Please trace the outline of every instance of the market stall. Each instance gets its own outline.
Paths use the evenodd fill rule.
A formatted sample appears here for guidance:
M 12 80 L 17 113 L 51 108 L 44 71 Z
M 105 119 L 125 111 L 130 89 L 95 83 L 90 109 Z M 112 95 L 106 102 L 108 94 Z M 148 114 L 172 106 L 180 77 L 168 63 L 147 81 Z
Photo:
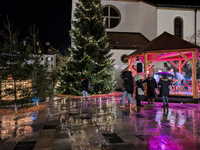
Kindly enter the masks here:
M 184 86 L 187 90 L 184 92 L 179 93 L 175 90 L 170 92 L 170 95 L 186 96 L 190 96 L 194 99 L 199 99 L 198 82 L 196 78 L 196 67 L 197 61 L 199 58 L 200 47 L 189 42 L 174 36 L 166 32 L 165 32 L 144 46 L 134 52 L 124 59 L 128 59 L 128 70 L 132 71 L 131 70 L 133 65 L 136 60 L 136 59 L 140 58 L 140 60 L 144 65 L 144 72 L 148 72 L 155 64 L 157 62 L 165 62 L 167 61 L 171 63 L 175 67 L 178 69 L 180 74 L 182 73 L 182 69 L 186 63 L 187 62 L 191 63 L 192 67 L 192 74 L 191 81 L 186 82 L 185 81 Z M 178 65 L 174 62 L 178 62 Z M 173 80 L 174 83 L 177 80 Z

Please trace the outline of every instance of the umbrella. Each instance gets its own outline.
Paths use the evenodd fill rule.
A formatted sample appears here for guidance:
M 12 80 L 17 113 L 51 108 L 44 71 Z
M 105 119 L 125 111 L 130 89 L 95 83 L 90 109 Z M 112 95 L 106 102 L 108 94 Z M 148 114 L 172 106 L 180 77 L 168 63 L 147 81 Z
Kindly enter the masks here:
M 170 77 L 174 77 L 175 76 L 167 72 L 158 72 L 155 74 L 162 76 Z
M 145 72 L 141 72 L 136 74 L 144 76 L 146 73 Z
M 137 81 L 144 78 L 144 76 L 140 74 L 136 74 L 135 77 L 135 81 Z

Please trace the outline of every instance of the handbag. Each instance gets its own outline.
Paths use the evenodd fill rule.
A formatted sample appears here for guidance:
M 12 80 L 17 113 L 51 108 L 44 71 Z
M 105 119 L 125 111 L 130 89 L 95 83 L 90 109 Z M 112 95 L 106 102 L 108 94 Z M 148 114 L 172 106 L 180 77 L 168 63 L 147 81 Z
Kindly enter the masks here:
M 144 90 L 143 92 L 142 88 L 138 88 L 138 95 L 144 95 Z

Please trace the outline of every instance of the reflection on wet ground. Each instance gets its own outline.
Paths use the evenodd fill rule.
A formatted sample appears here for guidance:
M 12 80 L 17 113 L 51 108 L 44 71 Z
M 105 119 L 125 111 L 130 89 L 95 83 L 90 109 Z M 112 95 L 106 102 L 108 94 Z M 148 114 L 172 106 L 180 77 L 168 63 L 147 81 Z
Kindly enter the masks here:
M 0 149 L 6 149 L 10 150 L 25 149 L 48 148 L 56 150 L 69 149 L 115 149 L 152 150 L 194 150 L 200 149 L 200 129 L 200 104 L 190 104 L 170 103 L 168 108 L 162 108 L 162 103 L 148 104 L 143 101 L 144 108 L 138 109 L 137 111 L 129 109 L 132 106 L 127 103 L 125 110 L 119 108 L 121 96 L 103 97 L 91 98 L 87 101 L 77 98 L 70 99 L 68 98 L 54 98 L 54 100 L 47 103 L 48 107 L 40 111 L 25 114 L 11 115 L 4 115 L 0 116 Z

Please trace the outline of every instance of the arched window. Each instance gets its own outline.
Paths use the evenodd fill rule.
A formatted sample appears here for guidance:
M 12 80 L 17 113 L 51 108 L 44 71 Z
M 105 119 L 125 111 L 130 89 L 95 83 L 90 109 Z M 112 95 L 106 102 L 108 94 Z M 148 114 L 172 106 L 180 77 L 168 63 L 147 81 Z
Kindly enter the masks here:
M 105 19 L 105 24 L 108 28 L 112 28 L 116 27 L 119 23 L 121 18 L 120 15 L 119 11 L 116 7 L 109 5 L 107 5 L 103 7 L 103 16 Z
M 180 18 L 175 18 L 174 23 L 174 35 L 180 38 L 183 38 L 183 20 Z

